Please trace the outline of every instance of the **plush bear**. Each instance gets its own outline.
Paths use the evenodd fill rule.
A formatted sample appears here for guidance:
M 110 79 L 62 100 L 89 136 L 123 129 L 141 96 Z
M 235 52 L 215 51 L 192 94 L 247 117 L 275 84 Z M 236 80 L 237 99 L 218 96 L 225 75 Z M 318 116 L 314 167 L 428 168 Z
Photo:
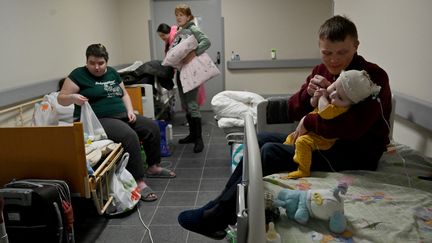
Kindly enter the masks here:
M 346 219 L 344 215 L 344 209 L 343 200 L 338 193 L 345 194 L 347 190 L 347 183 L 343 183 L 334 189 L 299 191 L 301 190 L 296 190 L 284 189 L 280 191 L 277 198 L 273 203 L 274 206 L 284 208 L 288 217 L 296 221 L 301 224 L 306 224 L 311 217 L 329 221 L 329 230 L 335 233 L 341 233 L 345 231 L 346 227 Z

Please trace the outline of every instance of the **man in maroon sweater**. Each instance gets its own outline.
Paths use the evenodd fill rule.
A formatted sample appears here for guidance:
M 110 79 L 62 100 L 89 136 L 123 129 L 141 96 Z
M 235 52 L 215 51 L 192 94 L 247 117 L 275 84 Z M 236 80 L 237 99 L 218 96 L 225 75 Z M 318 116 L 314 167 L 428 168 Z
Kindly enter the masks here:
M 389 143 L 389 119 L 391 111 L 391 92 L 387 73 L 377 65 L 369 62 L 357 54 L 357 49 L 359 44 L 356 27 L 349 19 L 341 16 L 335 16 L 324 22 L 319 31 L 319 47 L 323 63 L 315 67 L 299 90 L 289 100 L 288 117 L 294 121 L 300 121 L 296 131 L 297 137 L 310 131 L 327 138 L 338 138 L 337 142 L 331 149 L 324 151 L 317 151 L 313 153 L 311 171 L 326 171 L 355 170 L 359 169 L 370 170 L 375 170 L 379 159 Z M 310 100 L 317 88 L 326 88 L 337 79 L 342 70 L 364 70 L 368 72 L 372 81 L 382 87 L 378 97 L 371 97 L 353 106 L 345 113 L 334 119 L 326 120 L 315 114 L 309 114 L 313 109 Z M 262 133 L 258 135 L 261 148 L 264 175 L 284 171 L 293 171 L 297 169 L 297 165 L 292 162 L 293 147 L 282 145 L 283 140 L 279 134 Z
M 356 27 L 349 19 L 341 16 L 334 16 L 326 21 L 319 29 L 319 47 L 321 55 L 322 63 L 314 68 L 298 92 L 289 98 L 289 105 L 288 116 L 294 121 L 300 121 L 295 133 L 297 137 L 310 131 L 327 138 L 339 138 L 334 146 L 326 151 L 317 151 L 313 153 L 311 170 L 332 171 L 349 170 L 375 170 L 379 159 L 389 143 L 389 120 L 391 109 L 391 93 L 388 77 L 385 71 L 375 64 L 368 62 L 356 53 L 359 45 Z M 382 87 L 377 97 L 368 98 L 354 105 L 346 112 L 331 120 L 325 120 L 314 114 L 309 114 L 313 109 L 311 99 L 317 89 L 327 87 L 336 80 L 342 70 L 366 70 L 374 83 Z M 223 192 L 216 199 L 197 209 L 184 211 L 177 217 L 181 226 L 191 231 L 216 239 L 223 239 L 226 234 L 224 230 L 228 225 L 236 223 L 236 195 L 237 185 L 242 179 L 242 162 L 240 162 L 231 176 Z M 257 138 L 261 151 L 261 156 L 264 175 L 285 171 L 297 171 L 297 163 L 293 162 L 294 146 L 283 144 L 288 134 L 268 133 L 260 133 Z

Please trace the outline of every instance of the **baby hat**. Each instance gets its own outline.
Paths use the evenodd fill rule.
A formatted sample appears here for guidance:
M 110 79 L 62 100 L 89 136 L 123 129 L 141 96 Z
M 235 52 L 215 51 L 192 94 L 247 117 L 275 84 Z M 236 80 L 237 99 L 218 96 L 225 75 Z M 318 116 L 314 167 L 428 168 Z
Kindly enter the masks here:
M 353 103 L 357 103 L 370 96 L 370 95 L 377 96 L 381 88 L 381 87 L 372 82 L 368 74 L 365 70 L 360 71 L 356 70 L 350 70 L 348 71 L 342 71 L 339 77 L 343 88 L 347 96 Z

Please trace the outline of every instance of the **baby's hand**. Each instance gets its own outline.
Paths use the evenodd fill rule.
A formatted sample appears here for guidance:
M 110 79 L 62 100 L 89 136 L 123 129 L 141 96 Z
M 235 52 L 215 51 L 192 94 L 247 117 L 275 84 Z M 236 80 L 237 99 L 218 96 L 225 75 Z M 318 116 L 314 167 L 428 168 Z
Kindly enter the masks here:
M 314 98 L 315 96 L 319 98 L 319 97 L 323 96 L 328 97 L 328 93 L 326 89 L 322 88 L 321 88 L 317 90 L 316 90 L 314 94 Z
M 328 95 L 328 91 L 327 93 L 326 89 L 320 88 L 316 90 L 313 95 L 310 102 L 312 106 L 312 107 L 316 107 L 318 106 L 319 98 L 323 96 L 327 97 Z

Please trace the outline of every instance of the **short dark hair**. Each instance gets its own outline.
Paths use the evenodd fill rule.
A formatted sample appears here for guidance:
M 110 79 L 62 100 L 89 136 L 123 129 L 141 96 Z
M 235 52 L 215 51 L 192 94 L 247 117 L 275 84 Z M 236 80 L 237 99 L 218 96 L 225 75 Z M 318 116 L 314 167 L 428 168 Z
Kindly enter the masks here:
M 158 26 L 157 31 L 158 32 L 160 32 L 165 34 L 169 34 L 171 30 L 171 28 L 168 24 L 164 23 L 162 23 Z
M 106 60 L 104 61 L 108 61 L 109 57 L 109 55 L 104 45 L 100 44 L 92 44 L 87 47 L 86 53 L 86 57 L 88 60 L 89 56 L 100 57 L 102 57 Z
M 66 79 L 67 78 L 63 78 L 59 80 L 58 85 L 58 90 L 56 91 L 60 91 L 61 90 Z
M 329 19 L 324 22 L 321 26 L 319 30 L 319 39 L 327 39 L 333 42 L 336 41 L 344 41 L 347 36 L 351 36 L 354 40 L 358 41 L 358 36 L 357 29 L 354 23 L 345 16 L 336 15 Z

